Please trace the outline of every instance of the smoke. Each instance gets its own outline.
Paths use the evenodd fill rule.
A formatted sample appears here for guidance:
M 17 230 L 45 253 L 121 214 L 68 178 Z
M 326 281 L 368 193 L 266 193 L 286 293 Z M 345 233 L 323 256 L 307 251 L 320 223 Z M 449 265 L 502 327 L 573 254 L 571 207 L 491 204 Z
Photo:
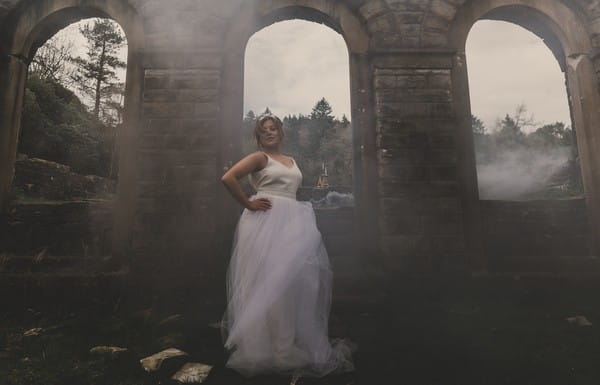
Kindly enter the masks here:
M 551 183 L 554 177 L 568 165 L 571 149 L 566 147 L 560 147 L 547 152 L 534 151 L 525 149 L 506 151 L 499 153 L 494 162 L 485 164 L 478 164 L 477 169 L 480 199 L 515 200 L 526 199 L 527 195 L 541 191 Z
M 324 198 L 316 200 L 317 199 L 311 199 L 312 207 L 319 208 L 327 208 L 350 207 L 354 207 L 354 197 L 352 193 L 341 193 L 334 191 L 330 191 Z

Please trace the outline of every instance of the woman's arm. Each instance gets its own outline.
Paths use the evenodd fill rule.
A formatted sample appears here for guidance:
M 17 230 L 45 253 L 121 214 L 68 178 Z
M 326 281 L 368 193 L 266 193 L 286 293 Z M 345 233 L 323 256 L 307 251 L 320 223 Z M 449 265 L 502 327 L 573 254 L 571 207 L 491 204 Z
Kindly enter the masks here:
M 267 210 L 271 208 L 271 202 L 266 198 L 258 198 L 250 201 L 244 192 L 239 182 L 239 180 L 252 172 L 258 171 L 265 167 L 267 163 L 266 156 L 261 152 L 255 152 L 245 157 L 233 166 L 220 179 L 232 196 L 246 208 L 253 211 L 258 210 Z

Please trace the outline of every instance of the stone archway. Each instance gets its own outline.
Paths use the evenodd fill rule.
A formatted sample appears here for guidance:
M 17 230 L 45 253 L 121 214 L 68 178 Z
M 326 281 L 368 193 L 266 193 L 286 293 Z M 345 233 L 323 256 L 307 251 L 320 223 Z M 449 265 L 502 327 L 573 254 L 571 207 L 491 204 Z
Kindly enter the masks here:
M 231 28 L 225 42 L 225 52 L 221 90 L 221 120 L 219 153 L 217 163 L 218 174 L 231 165 L 240 152 L 240 137 L 236 130 L 243 115 L 244 58 L 246 44 L 252 35 L 263 28 L 276 22 L 293 19 L 300 19 L 325 24 L 342 35 L 349 51 L 350 75 L 351 110 L 353 126 L 354 190 L 356 197 L 356 207 L 357 229 L 363 236 L 360 253 L 372 263 L 374 256 L 378 255 L 377 213 L 377 177 L 375 153 L 374 108 L 371 72 L 369 61 L 369 37 L 358 17 L 339 1 L 293 1 L 270 2 L 261 0 L 245 3 L 238 11 L 237 16 L 232 19 Z M 221 200 L 219 206 L 223 212 L 229 211 L 230 215 L 223 216 L 222 234 L 229 234 L 235 219 L 228 200 Z
M 63 1 L 56 0 L 23 4 L 15 9 L 9 23 L 3 26 L 1 33 L 6 36 L 5 45 L 0 48 L 1 56 L 9 58 L 0 63 L 0 208 L 4 209 L 13 178 L 16 152 L 20 126 L 22 105 L 28 66 L 38 48 L 57 32 L 68 25 L 83 19 L 93 17 L 101 17 L 113 19 L 124 29 L 128 43 L 128 63 L 126 77 L 125 101 L 122 131 L 119 136 L 120 156 L 120 170 L 113 241 L 113 248 L 116 252 L 125 248 L 130 237 L 133 223 L 135 190 L 135 140 L 138 130 L 143 80 L 142 55 L 144 44 L 144 36 L 141 19 L 135 10 L 126 1 L 114 0 L 105 1 L 93 0 L 79 1 L 75 0 Z
M 467 237 L 474 239 L 481 238 L 479 199 L 475 163 L 473 138 L 471 132 L 471 114 L 465 51 L 465 46 L 468 34 L 475 22 L 482 19 L 502 20 L 521 26 L 542 38 L 553 53 L 566 75 L 567 85 L 573 119 L 576 130 L 586 202 L 589 209 L 593 240 L 597 251 L 600 239 L 600 201 L 598 197 L 600 182 L 598 165 L 600 160 L 594 151 L 600 138 L 600 134 L 594 126 L 600 117 L 597 107 L 600 103 L 600 96 L 596 87 L 597 81 L 592 60 L 592 46 L 589 36 L 585 30 L 583 21 L 570 9 L 558 1 L 493 0 L 483 2 L 469 1 L 459 9 L 450 30 L 449 37 L 450 46 L 456 50 L 453 62 L 452 76 L 458 132 L 457 150 L 460 154 L 460 177 L 466 192 L 463 196 L 463 203 L 465 212 Z M 486 261 L 482 257 L 473 262 L 477 265 L 485 265 Z

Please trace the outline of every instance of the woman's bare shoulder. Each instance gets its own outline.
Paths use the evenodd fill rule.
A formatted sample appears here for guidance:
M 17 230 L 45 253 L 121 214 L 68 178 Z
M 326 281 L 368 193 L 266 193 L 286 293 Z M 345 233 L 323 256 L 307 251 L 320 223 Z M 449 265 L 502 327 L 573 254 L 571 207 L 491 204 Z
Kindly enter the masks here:
M 267 155 L 264 152 L 260 151 L 256 151 L 254 152 L 249 154 L 243 159 L 245 159 L 249 162 L 250 162 L 254 165 L 255 165 L 254 171 L 258 171 L 266 166 L 268 159 Z

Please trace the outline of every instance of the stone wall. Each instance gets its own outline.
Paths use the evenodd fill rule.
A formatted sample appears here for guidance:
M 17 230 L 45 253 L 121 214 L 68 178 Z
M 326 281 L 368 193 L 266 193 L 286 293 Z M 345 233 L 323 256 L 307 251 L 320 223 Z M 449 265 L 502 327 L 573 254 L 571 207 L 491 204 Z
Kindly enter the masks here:
M 424 53 L 413 57 L 400 56 L 376 59 L 374 77 L 377 112 L 377 154 L 380 183 L 380 224 L 382 231 L 382 245 L 389 265 L 407 270 L 436 270 L 453 266 L 459 269 L 463 262 L 464 244 L 462 215 L 458 184 L 456 144 L 451 90 L 451 72 L 452 62 L 450 56 Z
M 525 201 L 521 202 L 499 201 L 481 201 L 484 242 L 486 254 L 488 254 L 490 271 L 550 271 L 557 272 L 572 271 L 591 272 L 600 268 L 600 261 L 595 262 L 593 258 L 593 247 L 591 243 L 589 220 L 585 200 L 580 198 L 549 201 Z
M 110 196 L 116 194 L 116 181 L 94 175 L 82 175 L 72 172 L 68 166 L 42 159 L 30 158 L 25 155 L 19 154 L 15 166 L 15 177 L 13 185 L 13 192 L 32 198 L 41 198 L 51 200 L 62 200 L 79 199 Z
M 274 21 L 301 18 L 328 24 L 343 35 L 349 47 L 354 148 L 356 211 L 353 221 L 361 236 L 354 235 L 362 254 L 359 264 L 392 272 L 405 271 L 420 272 L 465 270 L 472 267 L 471 254 L 495 253 L 496 238 L 478 236 L 483 219 L 491 226 L 499 223 L 500 213 L 514 209 L 493 207 L 478 201 L 470 122 L 468 83 L 463 50 L 467 32 L 478 17 L 504 19 L 523 25 L 549 25 L 540 34 L 559 28 L 564 45 L 559 53 L 570 58 L 566 70 L 577 130 L 587 201 L 586 211 L 591 219 L 591 239 L 600 240 L 600 188 L 595 147 L 600 97 L 596 86 L 600 57 L 593 54 L 600 44 L 600 2 L 596 0 L 487 0 L 345 0 L 176 0 L 51 0 L 42 2 L 0 1 L 0 204 L 6 203 L 6 191 L 12 180 L 20 108 L 29 43 L 46 39 L 51 31 L 77 19 L 101 14 L 115 18 L 126 31 L 130 49 L 124 128 L 120 140 L 119 188 L 114 223 L 120 236 L 115 253 L 132 255 L 134 272 L 154 272 L 157 277 L 194 272 L 212 278 L 223 272 L 238 209 L 219 183 L 219 177 L 241 151 L 234 130 L 242 116 L 244 44 L 254 32 Z M 554 202 L 541 212 L 557 213 L 564 203 Z M 514 225 L 529 227 L 520 215 Z M 508 8 L 507 13 L 491 11 Z
M 3 217 L 0 223 L 0 253 L 6 253 L 24 256 L 34 256 L 42 252 L 46 255 L 61 256 L 97 257 L 111 255 L 111 232 L 113 224 L 113 203 L 109 201 L 74 201 L 72 202 L 22 203 L 14 202 L 9 208 L 7 215 Z

